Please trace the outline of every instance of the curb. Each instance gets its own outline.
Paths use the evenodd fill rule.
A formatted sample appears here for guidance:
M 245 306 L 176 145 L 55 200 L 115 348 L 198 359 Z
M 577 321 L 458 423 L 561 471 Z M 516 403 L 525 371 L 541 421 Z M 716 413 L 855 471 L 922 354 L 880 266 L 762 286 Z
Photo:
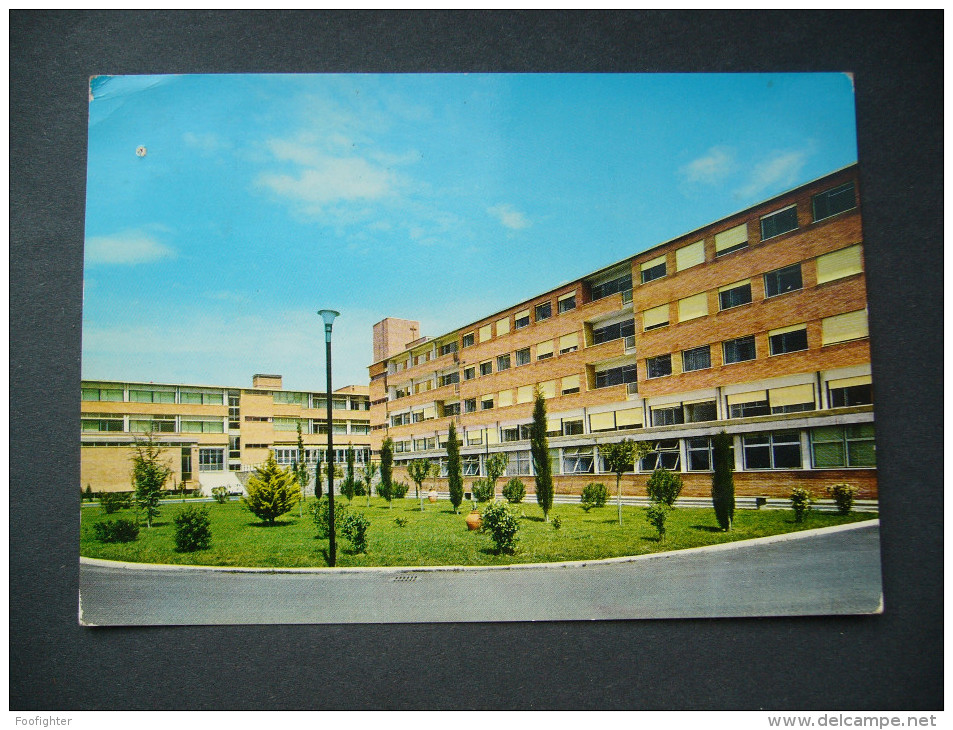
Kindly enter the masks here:
M 84 557 L 80 556 L 80 565 L 133 570 L 164 571 L 208 571 L 234 573 L 297 574 L 371 574 L 465 572 L 519 570 L 533 570 L 559 568 L 593 567 L 658 559 L 683 555 L 725 551 L 740 547 L 771 544 L 867 527 L 874 525 L 879 528 L 879 519 L 871 519 L 843 525 L 805 530 L 758 538 L 642 555 L 628 556 L 591 560 L 542 563 L 527 563 L 497 566 L 398 566 L 331 568 L 310 567 L 296 568 L 240 567 L 135 563 Z

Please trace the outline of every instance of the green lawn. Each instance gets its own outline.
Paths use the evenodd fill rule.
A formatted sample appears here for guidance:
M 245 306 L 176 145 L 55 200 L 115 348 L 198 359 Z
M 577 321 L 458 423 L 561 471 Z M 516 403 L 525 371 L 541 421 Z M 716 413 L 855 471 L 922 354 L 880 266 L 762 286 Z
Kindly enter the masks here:
M 792 511 L 737 510 L 731 533 L 718 531 L 713 509 L 676 509 L 668 516 L 666 540 L 660 544 L 641 507 L 623 507 L 623 526 L 619 528 L 615 504 L 586 512 L 577 504 L 554 505 L 549 517 L 560 516 L 561 530 L 543 521 L 542 511 L 534 501 L 516 506 L 523 513 L 516 555 L 496 555 L 489 535 L 468 531 L 464 521 L 470 505 L 464 504 L 459 515 L 453 514 L 450 502 L 426 503 L 423 514 L 414 499 L 396 500 L 390 509 L 384 501 L 374 497 L 369 508 L 364 497 L 356 497 L 349 508 L 365 513 L 370 521 L 368 554 L 351 554 L 348 542 L 338 534 L 338 566 L 493 565 L 595 559 L 680 549 L 873 519 L 875 514 L 812 513 L 802 525 L 794 524 Z M 135 543 L 103 544 L 95 540 L 92 524 L 100 520 L 118 517 L 134 518 L 134 510 L 123 510 L 107 517 L 99 507 L 82 508 L 81 556 L 134 562 L 220 566 L 285 567 L 327 566 L 328 539 L 318 539 L 307 508 L 300 519 L 297 508 L 270 526 L 259 521 L 238 502 L 210 504 L 212 543 L 210 550 L 182 554 L 174 551 L 172 518 L 182 504 L 163 504 L 157 524 L 151 529 L 143 526 Z M 396 517 L 407 519 L 404 528 L 395 524 Z M 335 504 L 348 503 L 342 498 L 337 498 Z

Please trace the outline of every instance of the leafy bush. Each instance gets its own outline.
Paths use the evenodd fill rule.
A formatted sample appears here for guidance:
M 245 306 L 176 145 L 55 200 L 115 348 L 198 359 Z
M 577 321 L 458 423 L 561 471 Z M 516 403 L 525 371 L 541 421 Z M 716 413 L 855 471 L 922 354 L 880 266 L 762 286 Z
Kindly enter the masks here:
M 851 512 L 857 491 L 857 488 L 847 483 L 841 483 L 827 487 L 826 492 L 834 499 L 840 513 L 845 515 Z
M 654 502 L 647 510 L 646 515 L 648 522 L 657 530 L 659 541 L 663 541 L 666 531 L 665 524 L 667 516 L 668 508 L 663 502 Z
M 102 542 L 108 543 L 119 542 L 130 542 L 137 539 L 139 532 L 139 525 L 135 521 L 122 518 L 112 520 L 107 520 L 93 524 L 93 528 L 96 539 Z
M 370 524 L 369 520 L 362 513 L 349 513 L 342 519 L 340 530 L 342 534 L 351 544 L 352 552 L 359 553 L 367 553 L 367 534 Z
M 520 526 L 519 519 L 505 501 L 494 501 L 485 508 L 481 516 L 482 520 L 481 531 L 489 534 L 495 545 L 497 553 L 507 553 L 511 554 L 515 552 L 518 531 Z
M 216 502 L 220 504 L 225 504 L 228 500 L 228 491 L 226 487 L 221 486 L 219 487 L 215 487 L 210 491 L 212 491 L 212 495 Z
M 393 482 L 391 486 L 391 493 L 392 499 L 403 499 L 409 491 L 409 485 L 405 482 Z
M 90 485 L 88 483 L 82 495 L 83 499 L 87 501 L 93 501 L 93 493 Z
M 408 520 L 403 517 L 397 517 L 393 520 L 397 526 L 403 528 L 408 524 Z
M 132 494 L 115 492 L 100 492 L 100 505 L 106 514 L 112 514 L 122 509 L 127 509 L 131 507 L 132 501 Z
M 584 489 L 581 496 L 581 501 L 583 509 L 587 512 L 592 508 L 605 506 L 609 495 L 607 487 L 601 483 L 588 483 Z
M 647 483 L 647 490 L 649 498 L 654 502 L 665 505 L 669 507 L 673 507 L 675 501 L 679 495 L 683 486 L 681 477 L 677 474 L 662 468 L 655 470 L 652 474 Z
M 514 477 L 505 484 L 502 491 L 503 496 L 510 504 L 517 504 L 521 502 L 525 496 L 525 486 L 520 479 Z
M 794 512 L 795 522 L 800 523 L 805 520 L 813 502 L 813 499 L 810 491 L 802 487 L 795 487 L 791 493 L 790 498 Z
M 559 516 L 555 515 L 552 519 L 552 525 L 555 531 L 561 529 L 561 520 Z
M 247 508 L 260 519 L 270 524 L 274 524 L 276 518 L 290 511 L 300 499 L 298 484 L 292 472 L 279 466 L 272 454 L 265 463 L 256 469 L 254 474 L 248 481 L 247 487 L 248 497 L 242 497 L 242 501 Z
M 330 510 L 329 501 L 325 499 L 319 499 L 317 502 L 312 504 L 310 508 L 313 520 L 315 524 L 317 537 L 323 539 L 328 538 L 330 531 L 329 512 Z M 340 531 L 342 523 L 348 512 L 348 504 L 340 503 L 335 505 L 335 521 L 336 531 Z
M 482 503 L 488 502 L 492 499 L 494 490 L 494 485 L 492 481 L 488 479 L 479 479 L 474 481 L 472 488 L 473 497 L 477 502 Z
M 211 543 L 209 507 L 199 507 L 192 505 L 182 509 L 173 517 L 174 529 L 174 540 L 177 552 L 187 552 L 208 549 Z

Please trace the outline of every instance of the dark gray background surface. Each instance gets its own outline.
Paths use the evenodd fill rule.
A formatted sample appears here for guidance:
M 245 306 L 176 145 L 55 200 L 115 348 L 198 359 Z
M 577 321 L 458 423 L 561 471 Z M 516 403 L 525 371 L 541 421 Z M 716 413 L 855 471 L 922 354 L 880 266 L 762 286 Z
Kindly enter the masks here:
M 148 709 L 941 709 L 943 703 L 942 536 L 942 27 L 942 12 L 679 13 L 79 12 L 11 11 L 10 494 L 10 709 Z M 87 77 L 98 74 L 227 72 L 530 71 L 621 72 L 846 71 L 856 73 L 861 191 L 875 382 L 885 601 L 882 617 L 339 626 L 280 626 L 90 629 L 76 625 L 78 565 L 79 396 Z

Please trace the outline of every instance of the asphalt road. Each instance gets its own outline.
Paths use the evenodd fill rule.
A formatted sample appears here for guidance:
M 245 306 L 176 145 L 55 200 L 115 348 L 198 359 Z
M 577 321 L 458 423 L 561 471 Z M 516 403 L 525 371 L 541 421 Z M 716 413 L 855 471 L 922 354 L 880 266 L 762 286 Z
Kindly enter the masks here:
M 81 622 L 87 625 L 123 625 L 495 621 L 815 615 L 870 613 L 881 611 L 879 527 L 877 520 L 850 526 L 678 552 L 587 564 L 479 569 L 368 569 L 253 572 L 95 564 L 84 560 L 80 566 Z

